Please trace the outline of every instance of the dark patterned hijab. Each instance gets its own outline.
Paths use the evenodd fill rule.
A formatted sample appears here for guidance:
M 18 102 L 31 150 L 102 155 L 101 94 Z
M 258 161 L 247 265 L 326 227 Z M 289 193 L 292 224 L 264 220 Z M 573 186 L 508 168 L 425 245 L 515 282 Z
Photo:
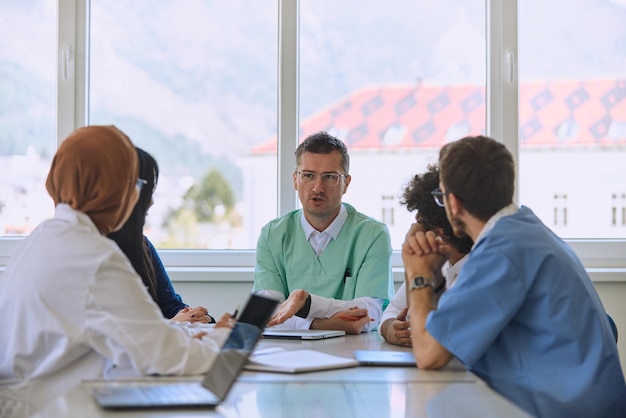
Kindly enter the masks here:
M 55 204 L 64 203 L 76 210 L 88 215 L 102 234 L 107 235 L 122 224 L 130 210 L 129 206 L 134 206 L 137 195 L 135 189 L 138 173 L 137 155 L 133 144 L 125 134 L 113 126 L 90 126 L 76 129 L 60 145 L 54 158 L 47 178 L 46 187 Z

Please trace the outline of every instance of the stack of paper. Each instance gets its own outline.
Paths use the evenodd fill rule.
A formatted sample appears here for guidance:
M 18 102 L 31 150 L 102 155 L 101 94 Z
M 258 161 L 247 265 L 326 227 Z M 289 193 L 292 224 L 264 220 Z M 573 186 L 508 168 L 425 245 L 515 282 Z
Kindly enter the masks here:
M 250 357 L 245 369 L 255 371 L 264 371 L 286 373 L 298 373 L 359 366 L 358 361 L 353 358 L 349 358 L 332 355 L 312 350 L 295 350 L 291 351 L 274 352 L 270 354 L 264 354 L 254 355 Z

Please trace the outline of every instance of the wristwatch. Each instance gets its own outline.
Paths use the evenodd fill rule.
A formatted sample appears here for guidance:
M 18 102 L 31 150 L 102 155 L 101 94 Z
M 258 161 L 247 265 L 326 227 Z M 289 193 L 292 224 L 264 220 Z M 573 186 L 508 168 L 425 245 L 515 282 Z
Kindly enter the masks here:
M 423 276 L 417 276 L 410 281 L 410 290 L 420 289 L 426 287 L 431 287 L 434 291 L 434 287 L 430 279 L 427 278 Z

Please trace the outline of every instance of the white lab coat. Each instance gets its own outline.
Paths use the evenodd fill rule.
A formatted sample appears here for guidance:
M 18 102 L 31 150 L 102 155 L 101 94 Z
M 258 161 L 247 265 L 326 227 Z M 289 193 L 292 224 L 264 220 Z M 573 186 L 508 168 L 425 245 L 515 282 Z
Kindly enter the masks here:
M 99 378 L 113 365 L 131 366 L 142 374 L 178 375 L 203 373 L 210 367 L 219 349 L 229 333 L 229 329 L 215 329 L 201 340 L 190 338 L 189 332 L 170 324 L 162 315 L 128 260 L 113 241 L 101 235 L 89 217 L 63 204 L 58 204 L 54 218 L 43 222 L 17 247 L 0 279 L 0 393 L 9 394 L 13 397 L 27 399 L 35 409 L 55 397 L 69 390 L 83 379 Z

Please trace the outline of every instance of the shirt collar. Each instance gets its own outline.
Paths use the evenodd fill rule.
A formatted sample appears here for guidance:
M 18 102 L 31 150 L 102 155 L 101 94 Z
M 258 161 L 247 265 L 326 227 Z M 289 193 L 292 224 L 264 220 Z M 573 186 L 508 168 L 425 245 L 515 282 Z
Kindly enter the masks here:
M 99 234 L 101 234 L 89 216 L 89 215 L 71 208 L 68 204 L 60 203 L 55 206 L 54 218 L 74 223 L 78 223 L 86 226 L 90 229 Z
M 448 288 L 452 287 L 456 281 L 456 279 L 459 274 L 464 263 L 468 260 L 469 256 L 467 253 L 463 258 L 459 259 L 456 263 L 452 265 L 448 260 L 443 267 L 444 275 L 446 278 L 447 285 L 445 286 Z
M 515 203 L 511 203 L 494 214 L 487 222 L 479 234 L 472 248 L 474 248 L 477 244 L 489 231 L 493 229 L 498 220 L 506 216 L 514 215 L 519 209 Z
M 336 240 L 340 231 L 344 224 L 348 216 L 347 211 L 343 204 L 340 207 L 340 211 L 339 213 L 332 222 L 325 230 L 320 232 L 329 234 L 332 238 Z M 301 223 L 305 233 L 307 240 L 309 240 L 312 234 L 318 231 L 307 221 L 303 211 L 301 215 Z

